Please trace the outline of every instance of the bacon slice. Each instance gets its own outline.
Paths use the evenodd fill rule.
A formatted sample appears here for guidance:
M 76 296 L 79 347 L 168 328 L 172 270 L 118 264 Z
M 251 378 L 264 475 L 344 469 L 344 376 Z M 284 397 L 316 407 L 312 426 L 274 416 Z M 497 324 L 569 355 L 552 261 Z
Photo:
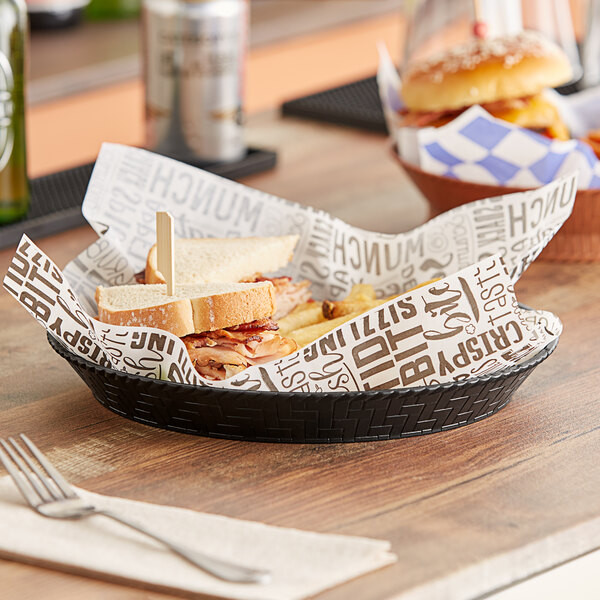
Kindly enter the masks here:
M 236 326 L 229 327 L 226 331 L 231 332 L 246 331 L 250 331 L 258 329 L 263 330 L 278 330 L 278 324 L 273 320 L 269 318 L 264 318 L 266 319 L 256 320 L 250 323 L 241 324 Z
M 552 139 L 569 140 L 569 133 L 555 106 L 539 94 L 532 96 L 500 100 L 480 105 L 494 117 L 507 121 L 519 126 L 536 131 Z M 401 110 L 402 120 L 402 126 L 409 127 L 443 126 L 464 112 L 470 106 L 466 106 L 458 109 L 439 111 L 410 111 L 406 109 Z
M 410 111 L 404 108 L 400 111 L 403 116 L 402 126 L 410 127 L 424 127 L 429 125 L 439 127 L 451 121 L 471 106 L 467 106 L 459 109 L 444 110 L 436 111 Z M 524 109 L 528 104 L 530 97 L 520 98 L 502 100 L 481 104 L 483 108 L 492 114 L 513 109 L 515 110 Z
M 266 363 L 286 356 L 297 350 L 297 345 L 295 341 L 281 336 L 277 333 L 277 324 L 268 319 L 266 319 L 235 327 L 185 336 L 182 339 L 187 349 L 193 364 L 200 375 L 213 380 L 221 380 L 232 376 L 253 365 Z

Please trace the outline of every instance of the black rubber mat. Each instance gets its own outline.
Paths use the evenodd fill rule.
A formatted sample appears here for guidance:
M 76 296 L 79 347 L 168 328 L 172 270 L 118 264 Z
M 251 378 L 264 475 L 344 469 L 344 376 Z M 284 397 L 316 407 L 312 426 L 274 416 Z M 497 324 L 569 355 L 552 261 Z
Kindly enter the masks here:
M 47 236 L 85 224 L 85 220 L 81 212 L 81 206 L 94 165 L 92 163 L 40 177 L 31 181 L 32 195 L 31 205 L 27 218 L 9 225 L 0 225 L 0 249 L 15 245 L 24 233 L 33 239 Z M 276 152 L 251 148 L 243 159 L 234 163 L 225 163 L 203 166 L 205 170 L 229 179 L 238 179 L 268 170 L 276 166 Z
M 372 76 L 358 81 L 286 102 L 282 106 L 282 115 L 302 117 L 325 122 L 345 125 L 378 132 L 387 133 L 387 128 L 383 111 L 381 107 L 376 77 Z M 579 82 L 556 88 L 563 96 L 580 90 Z
M 375 75 L 340 87 L 327 90 L 301 98 L 286 102 L 282 106 L 282 115 L 295 116 L 356 127 L 378 132 L 387 133 L 386 123 L 381 105 Z

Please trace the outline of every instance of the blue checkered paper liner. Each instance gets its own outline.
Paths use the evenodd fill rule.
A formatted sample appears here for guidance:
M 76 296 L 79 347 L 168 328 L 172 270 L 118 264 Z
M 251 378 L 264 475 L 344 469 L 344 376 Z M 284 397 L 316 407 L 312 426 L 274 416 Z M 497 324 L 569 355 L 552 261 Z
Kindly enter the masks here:
M 600 188 L 600 163 L 591 148 L 578 140 L 558 141 L 493 117 L 480 106 L 473 106 L 445 126 L 438 128 L 427 127 L 418 131 L 417 137 L 420 168 L 428 172 L 443 176 L 492 185 L 522 188 L 538 187 L 575 171 L 579 173 L 579 189 Z
M 403 105 L 401 94 L 401 82 L 386 47 L 379 45 L 380 60 L 377 80 L 388 128 L 402 158 L 426 171 L 434 174 L 483 184 L 522 188 L 538 187 L 576 171 L 578 175 L 579 189 L 600 188 L 600 162 L 590 147 L 576 139 L 565 141 L 552 140 L 542 135 L 493 117 L 480 106 L 475 105 L 446 125 L 438 128 L 429 127 L 423 128 L 401 127 L 399 110 Z M 583 136 L 588 130 L 600 128 L 600 87 L 563 98 L 548 90 L 548 98 L 556 103 L 573 136 Z

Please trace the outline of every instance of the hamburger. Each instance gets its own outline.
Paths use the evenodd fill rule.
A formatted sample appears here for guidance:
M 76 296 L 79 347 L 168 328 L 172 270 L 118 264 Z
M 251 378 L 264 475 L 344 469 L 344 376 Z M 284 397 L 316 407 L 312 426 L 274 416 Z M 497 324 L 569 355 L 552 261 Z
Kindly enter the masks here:
M 517 35 L 485 39 L 475 38 L 465 43 L 408 64 L 403 74 L 402 95 L 406 106 L 400 125 L 407 127 L 443 126 L 474 104 L 480 105 L 495 117 L 559 140 L 569 139 L 569 132 L 554 104 L 545 97 L 543 89 L 559 86 L 571 80 L 572 71 L 568 58 L 557 45 L 536 32 L 526 31 Z

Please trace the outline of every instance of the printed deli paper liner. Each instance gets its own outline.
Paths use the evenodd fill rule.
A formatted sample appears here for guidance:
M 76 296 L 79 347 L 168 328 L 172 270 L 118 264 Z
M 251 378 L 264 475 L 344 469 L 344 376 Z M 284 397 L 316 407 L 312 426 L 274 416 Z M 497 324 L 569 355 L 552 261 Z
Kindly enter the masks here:
M 546 184 L 553 180 L 577 171 L 580 189 L 600 188 L 600 163 L 590 146 L 576 139 L 557 141 L 493 117 L 480 106 L 475 105 L 442 127 L 401 127 L 398 111 L 402 106 L 400 79 L 385 47 L 380 47 L 380 62 L 377 81 L 388 127 L 400 156 L 406 161 L 429 173 L 485 184 L 521 188 L 531 188 Z M 591 130 L 600 128 L 600 87 L 566 97 L 547 90 L 547 95 L 558 107 L 574 138 L 583 137 Z
M 193 367 L 183 343 L 178 337 L 159 329 L 108 325 L 99 322 L 87 315 L 60 270 L 27 236 L 23 236 L 4 281 L 5 288 L 52 334 L 74 353 L 100 365 L 140 375 L 182 383 L 272 391 L 356 391 L 442 383 L 490 373 L 519 362 L 537 352 L 561 333 L 561 323 L 553 314 L 540 311 L 523 311 L 518 306 L 508 272 L 501 257 L 494 255 L 441 280 L 389 302 L 356 318 L 292 355 L 263 366 L 250 368 L 225 382 L 210 382 L 199 376 Z
M 131 373 L 180 382 L 247 389 L 310 391 L 344 391 L 429 384 L 456 380 L 499 369 L 525 359 L 560 334 L 561 324 L 553 314 L 519 310 L 512 286 L 531 261 L 537 256 L 571 212 L 576 189 L 575 175 L 534 191 L 480 201 L 456 208 L 408 233 L 394 235 L 369 232 L 348 225 L 323 212 L 293 204 L 149 152 L 107 144 L 101 149 L 83 206 L 84 215 L 102 237 L 65 267 L 64 275 L 26 236 L 21 242 L 4 281 L 5 287 L 56 337 L 73 352 L 92 361 Z M 285 274 L 310 280 L 315 298 L 340 298 L 347 294 L 355 282 L 371 282 L 380 297 L 398 294 L 421 282 L 439 277 L 443 279 L 384 304 L 347 323 L 294 354 L 265 365 L 253 367 L 224 382 L 210 382 L 201 378 L 192 366 L 182 341 L 158 329 L 111 326 L 93 320 L 96 308 L 93 298 L 97 286 L 133 283 L 134 273 L 143 269 L 148 250 L 155 240 L 155 211 L 168 209 L 174 215 L 177 237 L 274 235 L 299 234 L 300 240 Z

